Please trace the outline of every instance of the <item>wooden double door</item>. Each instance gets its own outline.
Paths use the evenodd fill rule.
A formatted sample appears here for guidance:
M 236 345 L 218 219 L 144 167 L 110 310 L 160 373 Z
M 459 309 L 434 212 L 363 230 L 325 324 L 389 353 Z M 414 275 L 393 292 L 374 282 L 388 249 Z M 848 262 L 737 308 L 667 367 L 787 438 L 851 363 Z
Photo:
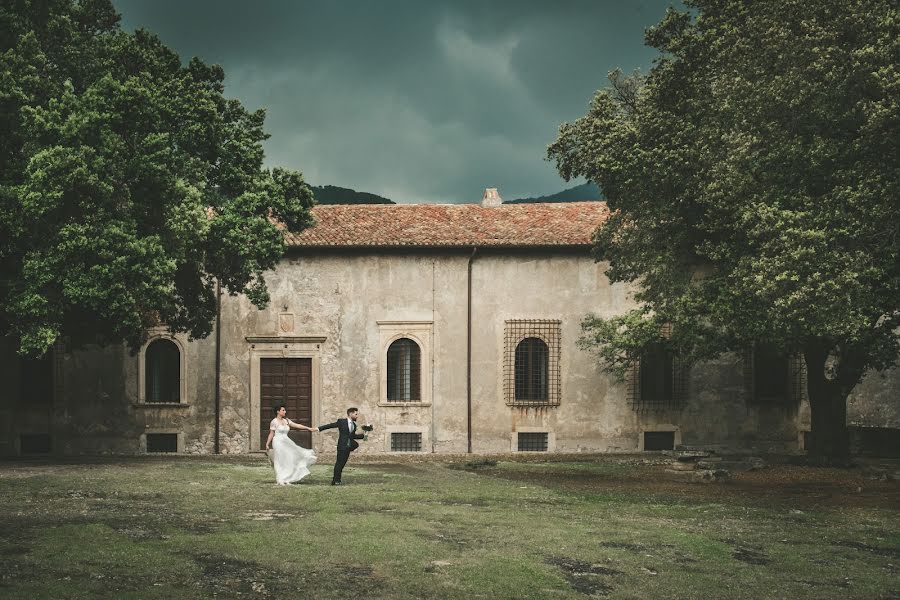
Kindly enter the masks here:
M 271 422 L 275 415 L 274 409 L 280 405 L 285 405 L 288 419 L 312 427 L 312 358 L 260 358 L 260 428 L 260 448 L 264 449 Z M 307 448 L 312 448 L 311 433 L 292 429 L 289 435 L 298 445 Z

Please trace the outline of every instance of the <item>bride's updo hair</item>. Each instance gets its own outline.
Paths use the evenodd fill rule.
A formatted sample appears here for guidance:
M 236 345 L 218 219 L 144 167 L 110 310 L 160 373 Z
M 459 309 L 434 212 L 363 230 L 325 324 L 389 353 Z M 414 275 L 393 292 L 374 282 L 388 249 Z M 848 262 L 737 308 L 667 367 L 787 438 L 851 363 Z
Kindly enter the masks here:
M 277 416 L 278 412 L 283 408 L 287 409 L 286 408 L 286 406 L 282 404 L 282 405 L 275 406 L 273 409 L 274 414 Z

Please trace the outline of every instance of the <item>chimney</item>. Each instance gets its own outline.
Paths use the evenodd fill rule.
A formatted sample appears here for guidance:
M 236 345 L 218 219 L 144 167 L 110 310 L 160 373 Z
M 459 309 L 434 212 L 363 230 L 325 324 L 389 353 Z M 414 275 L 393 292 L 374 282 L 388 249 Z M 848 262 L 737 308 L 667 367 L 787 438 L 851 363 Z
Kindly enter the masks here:
M 502 203 L 502 199 L 498 192 L 497 188 L 486 188 L 484 192 L 483 197 L 481 204 L 484 207 L 499 207 Z

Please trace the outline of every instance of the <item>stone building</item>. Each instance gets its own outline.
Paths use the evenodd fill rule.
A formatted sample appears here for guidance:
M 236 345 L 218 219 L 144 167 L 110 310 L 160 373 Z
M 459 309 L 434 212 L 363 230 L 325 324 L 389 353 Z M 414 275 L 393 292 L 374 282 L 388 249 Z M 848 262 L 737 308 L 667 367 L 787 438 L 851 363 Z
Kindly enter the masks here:
M 679 444 L 738 450 L 799 450 L 808 422 L 801 363 L 760 351 L 733 355 L 687 369 L 663 353 L 649 349 L 625 382 L 616 382 L 598 368 L 595 357 L 575 346 L 585 314 L 615 315 L 633 306 L 628 286 L 610 283 L 590 255 L 591 235 L 609 213 L 603 202 L 501 205 L 498 196 L 486 193 L 483 205 L 351 205 L 314 207 L 316 226 L 289 238 L 285 258 L 267 278 L 272 300 L 265 310 L 257 310 L 245 297 L 222 295 L 219 320 L 210 338 L 189 343 L 186 337 L 155 330 L 135 355 L 122 346 L 68 352 L 61 346 L 40 361 L 20 361 L 7 343 L 0 351 L 4 389 L 0 409 L 0 455 L 173 452 L 197 454 L 255 452 L 262 448 L 274 405 L 287 404 L 288 416 L 307 424 L 329 423 L 353 405 L 376 427 L 361 452 L 493 453 L 525 451 L 570 452 L 625 452 L 669 448 Z M 872 425 L 898 427 L 900 377 L 895 373 L 870 375 L 850 400 L 850 418 Z M 334 435 L 302 433 L 296 439 L 325 453 L 334 449 Z

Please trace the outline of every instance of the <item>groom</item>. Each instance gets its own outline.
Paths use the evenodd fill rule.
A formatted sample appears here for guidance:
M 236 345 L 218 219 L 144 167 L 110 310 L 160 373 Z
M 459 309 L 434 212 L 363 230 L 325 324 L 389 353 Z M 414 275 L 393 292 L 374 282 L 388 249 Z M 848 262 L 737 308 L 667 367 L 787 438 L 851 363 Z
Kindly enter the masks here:
M 358 408 L 352 407 L 347 409 L 347 418 L 342 418 L 332 423 L 319 426 L 316 430 L 321 431 L 337 427 L 339 431 L 339 435 L 337 443 L 337 455 L 331 485 L 342 485 L 341 478 L 342 471 L 348 460 L 350 453 L 360 446 L 355 440 L 364 438 L 363 433 L 356 433 L 356 422 L 358 415 Z

